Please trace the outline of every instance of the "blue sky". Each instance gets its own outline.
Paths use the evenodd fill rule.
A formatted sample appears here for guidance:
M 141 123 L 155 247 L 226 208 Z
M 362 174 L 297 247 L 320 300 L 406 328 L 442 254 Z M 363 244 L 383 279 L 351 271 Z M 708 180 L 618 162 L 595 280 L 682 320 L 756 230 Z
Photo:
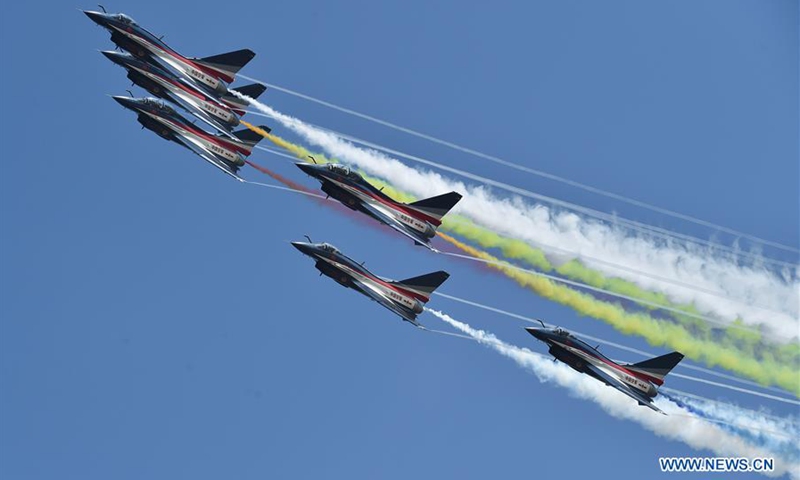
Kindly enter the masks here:
M 233 182 L 185 150 L 140 129 L 133 116 L 106 96 L 131 88 L 122 71 L 96 52 L 111 47 L 108 35 L 76 10 L 95 6 L 57 2 L 13 2 L 3 7 L 0 34 L 5 55 L 2 175 L 0 179 L 1 258 L 0 271 L 0 477 L 29 479 L 172 478 L 470 478 L 605 474 L 620 478 L 656 478 L 658 457 L 705 454 L 613 418 L 472 343 L 416 331 L 373 303 L 323 277 L 286 242 L 308 236 L 333 243 L 378 274 L 399 279 L 443 268 L 453 275 L 442 290 L 662 354 L 637 338 L 622 337 L 603 324 L 546 301 L 485 270 L 415 248 L 401 237 L 340 215 L 298 196 Z M 124 11 L 185 55 L 203 56 L 248 47 L 259 53 L 244 73 L 527 165 L 783 243 L 798 245 L 798 7 L 796 2 L 519 2 L 225 2 L 136 2 L 105 5 L 111 11 Z M 262 99 L 281 111 L 331 128 L 568 200 L 705 237 L 729 238 L 495 165 L 269 90 Z M 543 351 L 517 323 L 437 298 L 430 305 L 516 344 Z M 759 401 L 669 378 L 668 385 L 756 408 Z M 311 187 L 316 186 L 285 161 L 259 151 L 251 158 Z M 444 328 L 430 315 L 422 323 Z M 793 410 L 769 404 L 779 414 Z

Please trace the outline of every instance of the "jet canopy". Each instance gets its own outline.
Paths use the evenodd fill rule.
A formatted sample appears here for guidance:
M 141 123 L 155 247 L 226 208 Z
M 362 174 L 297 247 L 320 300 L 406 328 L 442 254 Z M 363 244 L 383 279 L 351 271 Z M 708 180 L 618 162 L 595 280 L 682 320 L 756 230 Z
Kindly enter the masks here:
M 337 253 L 339 252 L 335 247 L 330 244 L 326 243 L 322 243 L 321 245 L 320 243 L 320 248 L 325 251 L 333 253 Z
M 116 14 L 112 17 L 116 20 L 128 25 L 137 25 L 135 21 L 130 17 L 124 14 L 120 13 L 121 14 Z
M 144 104 L 161 110 L 172 114 L 176 113 L 174 109 L 163 101 L 152 98 L 146 98 L 142 100 Z
M 338 164 L 331 163 L 327 165 L 330 171 L 338 174 L 344 176 L 354 179 L 360 178 L 359 174 L 353 171 L 347 166 Z
M 559 327 L 557 327 L 554 331 L 554 333 L 561 336 L 570 337 L 572 336 L 569 332 Z

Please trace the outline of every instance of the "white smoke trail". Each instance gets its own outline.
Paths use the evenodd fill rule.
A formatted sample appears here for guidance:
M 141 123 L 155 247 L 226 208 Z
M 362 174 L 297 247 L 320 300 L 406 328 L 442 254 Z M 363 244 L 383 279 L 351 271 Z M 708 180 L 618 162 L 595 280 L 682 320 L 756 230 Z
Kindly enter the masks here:
M 780 417 L 763 410 L 758 412 L 731 404 L 715 400 L 668 387 L 661 387 L 659 390 L 661 394 L 682 404 L 691 405 L 691 408 L 701 409 L 707 412 L 704 416 L 704 420 L 711 420 L 726 425 L 731 426 L 743 431 L 776 435 L 788 440 L 795 440 L 800 437 L 800 424 L 797 417 Z M 419 327 L 426 331 L 434 333 L 479 342 L 472 336 L 423 327 Z M 713 417 L 713 412 L 721 412 L 717 418 Z M 746 421 L 738 422 L 737 418 L 746 418 Z M 541 354 L 534 352 L 529 352 L 535 355 L 542 356 Z M 695 403 L 691 404 L 689 400 L 695 400 Z M 800 448 L 800 444 L 795 446 Z
M 671 375 L 692 381 L 704 383 L 736 391 L 796 405 L 800 405 L 800 401 L 784 398 L 734 386 L 686 375 L 675 373 Z M 538 321 L 513 313 L 439 292 L 433 294 L 446 298 L 480 308 L 534 323 L 538 323 Z M 323 195 L 318 194 L 280 185 L 268 184 L 246 180 L 242 181 L 247 184 L 256 185 L 323 199 L 328 199 Z M 577 335 L 589 340 L 649 357 L 651 355 L 636 349 L 578 332 L 572 331 Z M 758 384 L 732 376 L 723 374 L 699 367 L 693 368 L 717 376 L 747 384 L 758 386 Z M 692 368 L 693 366 L 680 364 L 678 368 Z M 446 334 L 448 332 L 436 332 Z
M 616 418 L 631 420 L 662 437 L 681 441 L 693 448 L 708 450 L 719 456 L 729 456 L 753 458 L 758 457 L 769 457 L 781 452 L 774 452 L 768 449 L 769 445 L 754 445 L 740 437 L 720 427 L 707 422 L 671 401 L 662 397 L 655 400 L 659 407 L 669 415 L 662 415 L 645 408 L 632 408 L 630 399 L 615 390 L 608 388 L 601 383 L 587 378 L 563 365 L 554 363 L 540 355 L 505 343 L 485 331 L 475 329 L 466 324 L 453 319 L 442 312 L 425 309 L 455 328 L 514 361 L 520 366 L 532 372 L 544 383 L 552 382 L 567 389 L 577 397 L 593 401 L 608 413 Z M 775 471 L 766 475 L 777 476 L 789 473 L 800 478 L 800 464 L 790 459 L 778 457 Z M 677 422 L 674 415 L 684 417 Z
M 715 382 L 697 377 L 672 372 L 671 376 L 683 378 L 692 381 L 708 384 L 735 391 L 794 405 L 800 406 L 800 400 L 774 395 L 719 382 Z M 550 328 L 556 325 L 547 324 L 541 320 L 531 318 L 477 302 L 436 291 L 432 294 L 444 298 L 520 320 L 536 325 L 543 324 Z M 775 387 L 763 386 L 751 381 L 682 362 L 677 365 L 676 369 L 690 369 L 731 381 L 763 389 L 783 393 L 787 393 L 783 390 Z M 571 333 L 586 340 L 615 348 L 649 358 L 654 355 L 647 352 L 571 329 Z
M 456 211 L 483 227 L 534 244 L 556 244 L 579 255 L 604 259 L 632 270 L 645 270 L 652 276 L 672 278 L 680 282 L 691 283 L 740 299 L 748 305 L 735 304 L 690 288 L 683 287 L 589 262 L 587 266 L 613 276 L 625 278 L 648 290 L 663 292 L 676 302 L 693 304 L 703 313 L 716 316 L 728 323 L 740 317 L 747 325 L 764 326 L 780 340 L 793 339 L 799 335 L 798 308 L 800 301 L 800 281 L 790 282 L 788 273 L 782 278 L 759 266 L 738 266 L 728 258 L 712 254 L 707 250 L 671 241 L 658 242 L 646 237 L 628 235 L 617 227 L 590 220 L 572 213 L 556 212 L 541 205 L 528 205 L 521 198 L 499 199 L 483 187 L 471 187 L 447 179 L 436 173 L 416 170 L 378 152 L 359 148 L 327 132 L 314 128 L 295 118 L 283 114 L 252 100 L 252 105 L 274 118 L 308 141 L 374 175 L 391 180 L 394 185 L 418 197 L 432 196 L 450 190 L 466 193 L 463 200 L 456 206 Z M 762 304 L 782 313 L 767 312 L 754 304 Z M 516 194 L 527 194 L 524 190 L 509 186 Z M 481 177 L 479 181 L 487 181 L 494 186 L 499 183 Z
M 575 287 L 581 288 L 645 305 L 653 308 L 671 312 L 690 317 L 704 320 L 710 323 L 719 325 L 726 326 L 726 322 L 702 315 L 699 315 L 656 303 L 622 294 L 609 290 L 592 286 L 584 283 L 562 278 L 530 269 L 518 266 L 509 262 L 479 258 L 474 256 L 461 254 L 452 252 L 440 252 L 441 254 L 454 257 L 491 265 L 496 265 L 517 270 L 529 274 L 542 277 L 552 281 L 569 285 Z
M 674 398 L 670 395 L 679 405 L 704 418 L 717 420 L 726 424 L 735 433 L 750 439 L 759 445 L 763 445 L 769 450 L 783 455 L 796 461 L 800 458 L 800 425 L 797 418 L 788 418 L 776 417 L 765 412 L 759 412 L 720 402 L 712 402 L 686 397 L 678 397 Z
M 742 257 L 753 263 L 795 269 L 796 263 L 763 256 L 763 254 L 743 250 L 737 247 L 732 247 L 715 242 L 626 219 L 539 194 L 532 194 L 536 200 L 559 207 L 576 211 L 603 220 L 612 221 L 639 231 L 645 232 L 658 238 L 674 238 L 727 253 L 731 258 Z M 428 159 L 406 153 L 393 149 L 328 128 L 307 122 L 302 122 L 308 126 L 329 133 L 344 140 L 392 155 L 446 171 L 504 189 L 513 188 L 504 183 L 487 180 L 480 176 L 471 174 L 455 168 L 446 166 Z M 275 119 L 273 115 L 257 111 L 247 111 L 251 114 Z M 540 243 L 540 247 L 557 251 L 562 250 L 558 247 Z M 598 262 L 604 261 L 595 257 L 585 257 L 589 259 Z M 606 262 L 618 268 L 624 268 L 619 265 Z M 666 281 L 664 277 L 654 277 Z M 690 288 L 702 288 L 694 286 Z
M 638 200 L 542 171 L 512 162 L 490 155 L 405 127 L 322 100 L 305 94 L 239 74 L 236 75 L 242 78 L 261 83 L 273 89 L 329 107 L 341 112 L 361 118 L 419 138 L 423 139 L 521 171 L 559 182 L 600 195 L 617 200 L 649 210 L 710 228 L 759 243 L 795 253 L 800 253 L 796 247 L 786 245 L 765 239 L 718 224 L 660 207 Z

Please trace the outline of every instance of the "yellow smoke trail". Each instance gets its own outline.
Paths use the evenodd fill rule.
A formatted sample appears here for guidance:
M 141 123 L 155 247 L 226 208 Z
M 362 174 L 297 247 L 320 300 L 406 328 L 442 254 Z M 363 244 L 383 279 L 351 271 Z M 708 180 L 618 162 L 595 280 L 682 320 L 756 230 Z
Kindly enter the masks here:
M 757 332 L 740 333 L 731 340 L 723 336 L 722 344 L 707 337 L 710 329 L 704 322 L 687 317 L 682 319 L 690 327 L 703 330 L 700 335 L 690 332 L 685 326 L 657 320 L 645 313 L 626 312 L 622 306 L 607 302 L 544 278 L 506 266 L 489 265 L 543 297 L 570 307 L 579 313 L 605 321 L 623 333 L 643 336 L 651 345 L 666 346 L 679 350 L 691 359 L 701 361 L 710 366 L 718 365 L 753 379 L 763 384 L 778 385 L 800 396 L 800 382 L 795 369 L 782 364 L 783 355 L 775 355 L 770 352 L 761 352 L 761 360 L 754 359 L 755 351 L 762 338 Z M 543 271 L 556 270 L 559 274 L 577 279 L 593 286 L 608 287 L 610 279 L 573 261 L 555 269 L 542 252 L 518 240 L 508 239 L 477 226 L 465 218 L 452 215 L 446 217 L 441 229 L 466 237 L 485 248 L 497 248 L 508 258 L 521 260 Z M 321 154 L 315 153 L 243 121 L 242 124 L 304 161 L 310 162 L 309 156 L 313 156 L 318 163 L 336 162 Z M 495 262 L 500 261 L 490 254 L 459 241 L 440 231 L 438 236 L 464 252 L 477 258 Z M 670 303 L 657 293 L 643 291 L 634 285 L 620 280 L 612 285 L 634 297 Z M 384 193 L 397 200 L 407 202 L 415 200 L 412 196 L 397 190 L 383 181 L 367 178 L 374 186 L 383 187 Z M 795 356 L 798 349 L 791 345 L 789 352 Z M 740 348 L 746 340 L 745 348 Z M 686 306 L 688 312 L 692 307 Z
M 321 163 L 327 163 L 331 162 L 328 158 L 321 154 L 313 153 L 304 148 L 303 147 L 287 141 L 241 119 L 240 123 L 254 132 L 257 133 L 274 144 L 290 152 L 302 160 L 308 162 L 310 161 L 309 156 L 314 156 L 315 159 Z
M 558 284 L 548 279 L 518 270 L 510 266 L 502 265 L 501 261 L 492 255 L 464 243 L 444 233 L 438 232 L 441 238 L 471 256 L 491 262 L 485 265 L 501 272 L 521 285 L 534 291 L 541 296 L 571 308 L 580 314 L 600 319 L 610 324 L 623 333 L 642 336 L 653 346 L 667 346 L 677 349 L 689 358 L 701 361 L 711 366 L 717 365 L 767 384 L 776 384 L 800 396 L 797 371 L 769 360 L 758 360 L 742 356 L 713 342 L 702 339 L 693 338 L 682 326 L 665 322 L 660 322 L 646 314 L 626 312 L 621 306 L 598 300 L 592 296 Z

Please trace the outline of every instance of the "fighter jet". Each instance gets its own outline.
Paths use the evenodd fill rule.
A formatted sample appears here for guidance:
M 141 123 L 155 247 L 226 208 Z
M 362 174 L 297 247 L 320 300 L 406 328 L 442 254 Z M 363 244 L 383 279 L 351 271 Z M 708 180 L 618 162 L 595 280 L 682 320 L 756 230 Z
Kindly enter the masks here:
M 138 120 L 142 127 L 151 130 L 166 140 L 173 141 L 185 147 L 224 172 L 240 181 L 244 181 L 237 174 L 240 167 L 244 166 L 246 157 L 250 155 L 254 146 L 263 138 L 249 129 L 243 129 L 232 133 L 235 139 L 220 135 L 213 135 L 208 133 L 187 120 L 163 101 L 153 98 L 133 98 L 121 96 L 112 97 L 124 107 L 137 113 Z M 268 127 L 260 126 L 264 130 L 269 131 Z
M 124 14 L 108 14 L 102 6 L 103 12 L 83 11 L 92 21 L 110 31 L 112 43 L 138 57 L 149 61 L 159 60 L 170 66 L 197 85 L 221 97 L 229 93 L 227 84 L 233 82 L 235 74 L 254 57 L 255 53 L 247 49 L 201 58 L 184 57 L 168 46 L 161 39 L 140 26 L 130 17 Z
M 452 192 L 406 204 L 394 200 L 370 184 L 358 173 L 343 165 L 330 163 L 323 165 L 303 163 L 296 163 L 297 167 L 320 182 L 322 191 L 353 210 L 360 211 L 386 225 L 411 238 L 417 244 L 431 249 L 430 240 L 434 237 L 443 217 L 462 197 L 458 192 Z
M 123 67 L 128 71 L 127 77 L 134 83 L 154 95 L 180 106 L 222 133 L 229 136 L 232 129 L 239 125 L 240 121 L 239 116 L 227 105 L 208 94 L 203 90 L 171 73 L 151 63 L 136 58 L 130 54 L 113 51 L 102 51 L 104 55 L 114 63 Z
M 637 401 L 639 405 L 646 406 L 660 413 L 665 413 L 652 404 L 652 400 L 657 394 L 657 387 L 663 385 L 664 377 L 685 357 L 680 352 L 674 352 L 633 364 L 620 364 L 609 359 L 599 352 L 596 347 L 592 347 L 565 330 L 560 328 L 546 328 L 542 322 L 543 328 L 525 328 L 529 333 L 549 346 L 549 353 L 575 370 L 588 375 L 616 389 Z
M 423 310 L 424 304 L 428 302 L 431 293 L 443 283 L 450 276 L 447 272 L 439 271 L 400 281 L 393 281 L 379 277 L 369 272 L 365 267 L 346 256 L 333 246 L 326 243 L 312 243 L 308 237 L 309 242 L 291 242 L 299 251 L 315 260 L 315 267 L 320 271 L 320 275 L 326 275 L 345 287 L 353 289 L 365 295 L 398 315 L 404 320 L 421 327 L 416 318 Z

